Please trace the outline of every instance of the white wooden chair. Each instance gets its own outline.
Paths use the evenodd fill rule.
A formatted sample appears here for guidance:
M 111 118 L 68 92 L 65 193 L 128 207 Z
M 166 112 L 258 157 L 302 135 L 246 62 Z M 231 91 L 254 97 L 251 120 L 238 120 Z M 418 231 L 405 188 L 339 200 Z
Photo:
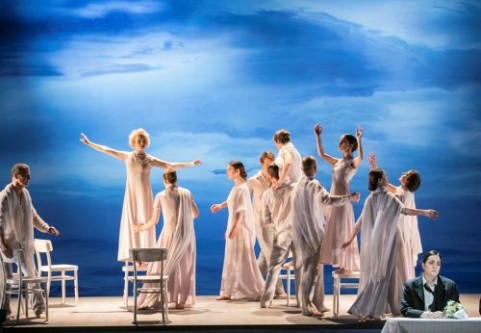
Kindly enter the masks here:
M 6 294 L 18 296 L 16 324 L 19 323 L 21 304 L 24 303 L 24 312 L 27 319 L 28 319 L 28 295 L 39 292 L 43 294 L 45 309 L 46 322 L 48 322 L 49 314 L 48 297 L 48 293 L 45 288 L 48 284 L 47 277 L 24 277 L 20 267 L 25 266 L 26 259 L 24 249 L 14 250 L 14 254 L 12 258 L 1 257 L 5 263 L 14 264 L 17 266 L 17 272 L 12 274 L 12 276 L 6 276 L 5 283 Z M 42 289 L 42 284 L 45 286 Z
M 45 276 L 48 280 L 47 287 L 47 295 L 50 291 L 51 282 L 55 282 L 57 281 L 61 282 L 61 293 L 62 299 L 61 304 L 65 304 L 66 298 L 66 281 L 73 281 L 74 285 L 74 305 L 78 305 L 78 265 L 66 264 L 52 264 L 51 253 L 53 250 L 52 242 L 50 240 L 40 239 L 35 239 L 34 243 L 36 254 L 38 276 L 41 277 Z M 41 260 L 44 256 L 45 261 Z
M 356 271 L 352 272 L 340 273 L 334 271 L 332 272 L 333 280 L 333 312 L 334 316 L 339 316 L 339 304 L 341 289 L 358 289 L 359 287 L 360 272 Z M 347 281 L 343 280 L 347 278 Z
M 124 274 L 124 284 L 123 299 L 124 307 L 128 308 L 129 300 L 129 279 L 133 276 L 134 272 L 134 268 L 132 264 L 128 261 L 126 261 L 124 267 L 123 265 L 122 270 Z M 146 272 L 147 270 L 147 266 L 143 265 L 139 267 L 137 267 L 137 272 Z
M 290 306 L 291 290 L 291 281 L 295 279 L 295 275 L 294 266 L 292 261 L 289 261 L 284 263 L 281 267 L 280 273 L 279 274 L 279 278 L 286 281 L 287 302 L 287 306 Z
M 134 318 L 133 323 L 137 325 L 138 324 L 137 317 L 138 307 L 137 303 L 139 294 L 143 293 L 152 294 L 159 294 L 161 302 L 162 323 L 168 323 L 168 303 L 167 288 L 168 276 L 164 274 L 164 263 L 167 257 L 167 249 L 163 248 L 138 248 L 130 250 L 131 258 L 133 262 L 134 273 L 134 277 L 129 277 L 129 281 L 133 282 L 134 298 Z M 151 275 L 139 275 L 137 269 L 138 266 L 142 263 L 151 263 L 154 262 L 160 262 L 160 270 L 159 274 Z M 155 285 L 148 288 L 143 286 L 139 286 L 138 283 L 147 283 Z

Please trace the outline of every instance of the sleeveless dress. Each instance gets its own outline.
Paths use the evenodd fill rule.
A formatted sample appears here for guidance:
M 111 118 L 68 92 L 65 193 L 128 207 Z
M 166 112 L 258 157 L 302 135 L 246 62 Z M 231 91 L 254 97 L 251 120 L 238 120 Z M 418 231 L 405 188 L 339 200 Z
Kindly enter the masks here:
M 359 271 L 360 267 L 359 249 L 358 248 L 357 239 L 354 239 L 350 246 L 342 250 L 342 245 L 350 236 L 354 228 L 354 213 L 352 203 L 348 200 L 343 206 L 331 206 L 326 210 L 327 220 L 324 237 L 321 248 L 321 263 L 343 268 L 350 271 Z M 333 166 L 332 175 L 332 184 L 330 192 L 331 195 L 345 195 L 350 193 L 349 185 L 351 180 L 357 171 L 352 165 L 354 162 L 353 158 L 342 158 Z
M 144 158 L 140 158 L 136 153 L 129 152 L 125 161 L 127 173 L 126 187 L 125 192 L 119 234 L 119 238 L 118 261 L 126 261 L 129 257 L 129 250 L 132 248 L 141 247 L 150 248 L 155 247 L 155 228 L 151 228 L 141 233 L 135 233 L 133 227 L 134 221 L 144 222 L 149 220 L 152 215 L 153 200 L 152 191 L 150 180 L 150 175 L 153 159 L 151 155 L 146 154 Z

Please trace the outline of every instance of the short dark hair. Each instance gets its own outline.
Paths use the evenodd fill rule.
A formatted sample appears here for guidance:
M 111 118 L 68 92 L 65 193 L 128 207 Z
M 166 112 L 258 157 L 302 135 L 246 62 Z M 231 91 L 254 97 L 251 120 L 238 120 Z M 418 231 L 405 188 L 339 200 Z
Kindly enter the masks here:
M 368 188 L 370 191 L 374 191 L 378 188 L 379 180 L 384 176 L 384 172 L 382 169 L 378 169 L 376 170 L 371 170 L 368 175 Z
M 280 176 L 279 175 L 279 166 L 274 163 L 272 163 L 267 167 L 267 171 L 271 177 L 275 178 L 275 179 L 279 180 Z
M 302 159 L 302 167 L 305 175 L 307 176 L 311 176 L 317 164 L 316 160 L 313 156 L 309 155 Z
M 348 143 L 352 145 L 352 152 L 356 151 L 358 148 L 358 142 L 356 137 L 352 135 L 348 134 L 345 134 L 344 137 L 347 141 Z
M 435 250 L 431 250 L 424 253 L 422 259 L 422 263 L 426 263 L 426 262 L 430 256 L 436 255 L 440 257 L 441 260 L 442 258 L 440 252 L 439 252 Z
M 11 170 L 11 176 L 22 175 L 22 176 L 30 173 L 30 169 L 28 165 L 25 163 L 18 163 L 14 164 Z
M 283 129 L 278 129 L 280 130 L 276 131 L 273 138 L 274 142 L 278 142 L 282 144 L 288 143 L 290 140 L 290 134 L 287 130 Z
M 247 178 L 247 174 L 244 166 L 242 162 L 238 161 L 233 161 L 229 162 L 229 165 L 233 167 L 235 170 L 239 170 L 240 171 L 240 175 L 244 180 Z
M 166 170 L 163 175 L 163 179 L 169 184 L 175 184 L 177 181 L 177 175 L 175 170 Z
M 406 187 L 409 191 L 414 192 L 420 187 L 421 183 L 421 178 L 417 170 L 410 170 L 406 178 Z

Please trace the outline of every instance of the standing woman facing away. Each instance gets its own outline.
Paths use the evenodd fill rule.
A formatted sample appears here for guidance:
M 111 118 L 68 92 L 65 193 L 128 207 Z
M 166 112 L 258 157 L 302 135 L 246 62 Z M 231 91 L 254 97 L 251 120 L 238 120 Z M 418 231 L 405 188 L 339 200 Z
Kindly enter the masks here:
M 158 222 L 162 211 L 163 219 L 163 227 L 157 243 L 156 248 L 167 248 L 167 259 L 165 265 L 165 274 L 169 276 L 168 285 L 169 302 L 174 304 L 176 309 L 182 309 L 195 303 L 195 276 L 196 246 L 193 220 L 198 217 L 199 212 L 190 191 L 177 185 L 177 176 L 176 171 L 168 170 L 163 175 L 165 190 L 157 194 L 154 201 L 154 211 L 150 220 L 145 223 L 137 223 L 134 227 L 136 232 L 146 232 L 151 229 L 155 230 L 155 226 Z M 150 308 L 161 307 L 160 295 L 142 293 L 139 298 L 138 308 Z M 147 265 L 147 275 L 160 275 L 160 265 L 158 261 Z M 149 289 L 149 285 L 143 286 Z
M 155 230 L 151 229 L 147 232 L 139 234 L 134 232 L 134 221 L 146 221 L 150 219 L 152 215 L 153 199 L 150 178 L 150 172 L 152 167 L 158 167 L 166 169 L 173 169 L 189 167 L 201 164 L 201 160 L 197 160 L 187 163 L 173 163 L 161 160 L 145 152 L 150 143 L 149 134 L 144 129 L 140 128 L 131 132 L 129 136 L 129 144 L 134 150 L 131 152 L 116 150 L 90 141 L 86 135 L 81 133 L 80 141 L 93 149 L 111 156 L 125 162 L 127 173 L 126 187 L 121 219 L 119 237 L 118 261 L 122 261 L 127 262 L 129 258 L 129 250 L 138 247 L 150 248 L 155 247 Z
M 360 262 L 358 245 L 356 240 L 346 248 L 342 248 L 344 241 L 352 232 L 355 223 L 353 207 L 351 202 L 347 201 L 344 205 L 331 207 L 328 214 L 324 240 L 322 244 L 320 260 L 322 264 L 329 264 L 338 269 L 337 272 L 342 273 L 352 271 L 359 271 L 360 267 Z M 331 195 L 350 195 L 350 184 L 351 180 L 356 173 L 363 158 L 363 151 L 361 141 L 363 133 L 363 129 L 357 129 L 356 134 L 357 138 L 348 134 L 343 134 L 340 139 L 338 147 L 342 154 L 342 158 L 335 158 L 324 152 L 321 138 L 322 128 L 318 123 L 314 126 L 318 155 L 325 161 L 332 166 L 332 183 L 330 191 Z M 352 153 L 359 149 L 358 157 L 354 158 Z
M 229 214 L 227 228 L 225 235 L 226 243 L 221 285 L 219 300 L 242 299 L 246 298 L 255 300 L 259 299 L 263 291 L 264 283 L 261 273 L 257 265 L 254 249 L 255 239 L 255 230 L 253 212 L 249 191 L 246 182 L 247 175 L 243 164 L 238 161 L 231 161 L 227 166 L 226 174 L 228 179 L 233 181 L 234 185 L 226 201 L 218 204 L 214 204 L 210 207 L 211 212 L 215 213 L 224 208 L 228 208 Z

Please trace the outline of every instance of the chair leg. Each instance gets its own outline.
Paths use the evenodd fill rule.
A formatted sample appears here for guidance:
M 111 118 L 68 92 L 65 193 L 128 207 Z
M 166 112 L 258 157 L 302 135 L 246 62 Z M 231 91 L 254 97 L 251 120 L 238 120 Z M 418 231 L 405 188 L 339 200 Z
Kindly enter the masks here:
M 127 307 L 128 307 L 128 299 L 129 295 L 128 290 L 129 286 L 128 285 L 128 262 L 125 262 L 124 281 L 124 289 L 123 296 L 124 306 Z
M 74 270 L 74 290 L 75 298 L 74 305 L 77 305 L 78 303 L 78 296 L 79 298 L 78 291 L 78 274 L 77 270 Z
M 45 291 L 44 292 L 45 310 L 46 322 L 48 322 L 49 318 L 49 293 Z
M 134 324 L 137 325 L 137 284 L 135 280 L 134 281 L 133 287 L 134 289 Z
M 61 287 L 62 299 L 61 304 L 65 304 L 66 294 L 66 286 L 65 275 L 65 271 L 62 271 L 61 274 L 62 279 L 61 283 Z
M 21 307 L 22 297 L 22 292 L 20 284 L 19 286 L 18 292 L 18 296 L 17 313 L 16 323 L 18 326 L 19 322 L 19 319 Z
M 287 293 L 287 306 L 290 306 L 290 302 L 291 288 L 291 271 L 289 267 L 287 267 L 287 276 L 286 285 Z

